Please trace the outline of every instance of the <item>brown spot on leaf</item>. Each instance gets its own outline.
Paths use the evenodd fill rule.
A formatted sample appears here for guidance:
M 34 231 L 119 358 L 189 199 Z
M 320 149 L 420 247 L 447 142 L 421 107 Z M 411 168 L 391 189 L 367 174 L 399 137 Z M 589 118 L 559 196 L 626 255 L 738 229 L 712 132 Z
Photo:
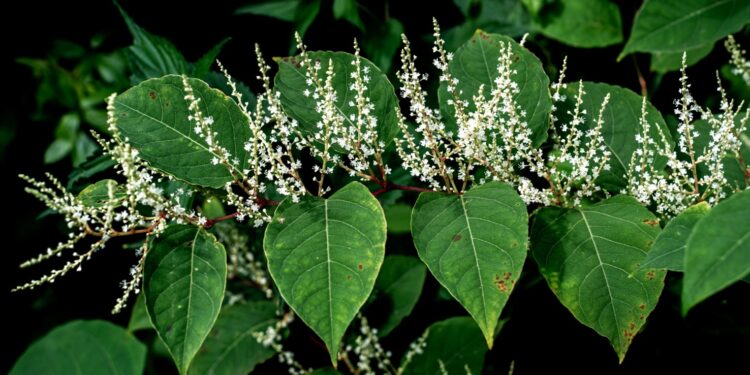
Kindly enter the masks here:
M 659 220 L 657 219 L 644 219 L 643 222 L 644 223 L 647 225 L 654 226 L 654 227 L 659 225 Z
M 152 90 L 150 91 L 149 92 L 149 96 L 151 99 L 152 100 L 156 100 L 156 95 L 154 91 Z
M 360 262 L 357 266 L 359 270 L 362 270 L 363 268 L 363 264 L 361 263 Z
M 452 240 L 453 242 L 457 242 L 463 237 L 459 234 L 457 234 L 453 236 Z
M 639 308 L 642 310 L 645 310 L 646 306 L 645 304 L 641 304 L 640 306 L 639 304 Z
M 352 276 L 351 275 L 347 275 L 347 280 L 351 280 L 352 278 Z
M 647 280 L 653 280 L 655 276 L 655 273 L 652 271 L 648 271 L 646 275 Z
M 508 280 L 509 280 L 512 275 L 512 273 L 510 272 L 505 272 L 503 276 L 503 279 L 507 281 Z
M 500 292 L 506 293 L 508 290 L 505 280 L 501 280 L 496 283 L 496 285 Z
M 629 322 L 629 328 L 630 330 L 634 330 L 636 326 L 635 323 L 631 322 L 630 324 Z

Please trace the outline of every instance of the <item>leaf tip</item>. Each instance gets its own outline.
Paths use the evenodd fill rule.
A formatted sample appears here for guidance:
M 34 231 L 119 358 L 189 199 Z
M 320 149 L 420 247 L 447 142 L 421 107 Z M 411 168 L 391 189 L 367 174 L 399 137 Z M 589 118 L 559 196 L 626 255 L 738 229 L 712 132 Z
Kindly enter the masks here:
M 337 370 L 338 362 L 338 352 L 334 352 L 329 350 L 331 362 L 334 369 L 335 370 Z
M 616 62 L 620 62 L 631 52 L 626 48 L 624 48 L 620 53 L 616 59 Z
M 494 328 L 486 332 L 483 328 L 483 334 L 485 338 L 488 348 L 488 350 L 492 350 L 494 342 Z

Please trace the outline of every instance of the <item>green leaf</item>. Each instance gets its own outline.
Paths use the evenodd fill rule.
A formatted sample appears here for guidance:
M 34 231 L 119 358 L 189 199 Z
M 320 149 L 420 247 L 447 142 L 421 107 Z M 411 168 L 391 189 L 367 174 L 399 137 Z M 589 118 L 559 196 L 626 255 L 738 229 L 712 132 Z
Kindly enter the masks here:
M 640 123 L 642 103 L 642 97 L 628 89 L 603 83 L 583 82 L 585 94 L 581 108 L 586 110 L 587 115 L 582 125 L 584 129 L 592 129 L 595 125 L 603 101 L 606 95 L 610 93 L 610 100 L 603 114 L 603 122 L 602 134 L 605 144 L 611 152 L 609 163 L 611 170 L 603 170 L 596 182 L 609 191 L 619 191 L 627 186 L 625 176 L 633 153 L 639 146 L 634 137 L 642 131 Z M 575 105 L 578 89 L 578 83 L 572 83 L 564 90 L 566 101 L 558 105 L 559 109 L 557 112 L 558 122 L 564 122 L 569 120 L 569 116 L 565 113 Z M 667 126 L 659 111 L 649 102 L 647 102 L 647 121 L 654 126 L 660 126 L 670 144 L 670 150 L 673 145 Z M 657 168 L 661 168 L 666 164 L 666 160 L 657 160 Z M 656 142 L 662 143 L 659 138 Z
M 131 77 L 131 82 L 135 84 L 150 78 L 155 78 L 170 74 L 183 74 L 188 73 L 189 65 L 181 53 L 171 42 L 164 38 L 150 33 L 136 24 L 122 8 L 115 2 L 128 28 L 134 39 L 133 45 L 128 48 L 128 58 L 133 73 Z
M 401 234 L 410 233 L 411 229 L 410 225 L 412 206 L 405 204 L 394 204 L 384 208 L 387 224 L 388 232 L 392 234 Z
M 96 151 L 100 149 L 99 145 L 87 134 L 81 131 L 76 138 L 75 142 L 72 156 L 73 166 L 78 166 L 85 162 L 87 159 L 96 153 Z
M 456 26 L 445 30 L 444 35 L 447 50 L 454 50 L 471 38 L 477 29 L 481 29 L 487 32 L 501 34 L 515 38 L 520 37 L 524 34 L 532 31 L 532 20 L 530 14 L 521 2 L 517 0 L 488 0 L 484 1 L 466 0 L 454 0 L 466 19 Z
M 287 198 L 277 208 L 272 221 L 265 230 L 264 247 L 270 273 L 284 299 L 303 321 L 325 342 L 330 354 L 331 361 L 335 364 L 341 339 L 346 329 L 371 292 L 383 261 L 385 251 L 386 225 L 382 208 L 366 187 L 358 182 L 352 182 L 326 199 L 303 197 L 300 203 L 294 204 Z
M 214 218 L 223 216 L 227 215 L 221 200 L 215 196 L 212 195 L 205 198 L 201 207 L 204 215 L 208 218 Z
M 424 353 L 415 355 L 404 369 L 403 375 L 417 374 L 481 374 L 487 348 L 483 343 L 482 334 L 469 317 L 455 317 L 432 324 L 429 328 Z
M 521 272 L 527 254 L 527 227 L 528 217 L 525 204 L 512 187 L 498 182 L 491 182 L 471 189 L 462 195 L 448 195 L 441 193 L 422 193 L 417 200 L 412 215 L 412 232 L 414 243 L 420 257 L 435 277 L 468 311 L 482 330 L 488 346 L 492 347 L 495 329 L 501 312 Z
M 663 73 L 680 70 L 682 66 L 682 58 L 683 52 L 656 52 L 652 54 L 650 67 L 651 71 Z M 686 51 L 686 62 L 687 66 L 692 66 L 710 54 L 714 47 L 714 43 L 710 43 Z
M 331 367 L 328 367 L 324 368 L 320 368 L 313 371 L 308 374 L 310 375 L 341 375 L 342 373 Z
M 30 346 L 21 356 L 10 371 L 10 375 L 71 374 L 93 374 L 140 375 L 144 371 L 146 355 L 146 347 L 122 328 L 106 321 L 96 320 L 70 322 L 56 328 Z
M 84 205 L 92 207 L 102 207 L 110 200 L 109 195 L 109 185 L 112 184 L 115 200 L 121 200 L 125 198 L 126 194 L 121 187 L 119 187 L 116 181 L 109 179 L 101 180 L 84 188 L 78 195 L 78 197 Z
M 311 133 L 315 133 L 319 131 L 316 124 L 320 121 L 321 115 L 316 109 L 316 100 L 311 96 L 303 95 L 306 90 L 312 91 L 306 82 L 305 72 L 306 68 L 297 66 L 301 60 L 299 56 L 278 59 L 279 70 L 275 78 L 275 88 L 281 95 L 280 99 L 286 113 L 298 121 L 304 130 Z M 398 131 L 397 116 L 398 101 L 393 87 L 384 73 L 380 69 L 367 59 L 361 58 L 362 69 L 369 68 L 370 81 L 366 83 L 367 93 L 374 107 L 372 113 L 378 120 L 378 138 L 387 145 L 393 140 Z M 333 86 L 337 94 L 336 106 L 340 113 L 349 121 L 349 116 L 357 113 L 357 109 L 349 105 L 350 100 L 355 94 L 351 87 L 350 76 L 357 68 L 351 63 L 355 61 L 355 55 L 343 52 L 316 51 L 306 53 L 311 61 L 320 61 L 321 66 L 320 71 L 325 73 L 331 60 L 335 66 L 335 75 L 333 79 Z
M 127 329 L 131 333 L 141 330 L 154 328 L 148 315 L 144 297 L 143 294 L 139 294 L 137 297 L 132 309 Z
M 636 15 L 630 37 L 618 59 L 634 52 L 671 52 L 675 53 L 693 49 L 703 45 L 710 44 L 728 35 L 739 31 L 750 19 L 750 2 L 743 0 L 646 0 Z
M 359 15 L 357 7 L 357 0 L 334 0 L 333 7 L 333 14 L 335 19 L 343 19 L 347 21 L 361 30 L 359 31 L 364 31 L 364 26 Z
M 57 162 L 61 160 L 68 155 L 72 151 L 73 147 L 73 142 L 69 140 L 65 139 L 56 139 L 49 145 L 45 152 L 44 157 L 44 164 L 51 164 Z
M 657 237 L 651 249 L 638 270 L 651 269 L 664 269 L 682 272 L 684 268 L 685 251 L 689 237 L 693 230 L 697 222 L 708 214 L 710 206 L 706 203 L 702 202 L 687 209 L 669 222 Z
M 259 2 L 254 4 L 250 4 L 239 7 L 235 12 L 235 14 L 249 14 L 265 16 L 288 22 L 293 22 L 295 19 L 295 12 L 302 0 L 269 0 L 271 1 Z
M 222 50 L 225 44 L 229 42 L 232 38 L 227 37 L 217 44 L 197 61 L 195 63 L 192 70 L 192 76 L 199 78 L 203 78 L 209 72 L 211 67 L 214 63 Z
M 202 79 L 211 87 L 218 89 L 227 95 L 232 95 L 232 89 L 228 84 L 226 78 L 222 73 L 214 71 L 209 71 Z M 256 108 L 257 99 L 255 95 L 248 86 L 241 81 L 234 81 L 235 85 L 238 92 L 242 95 L 242 99 L 248 104 L 248 108 Z
M 320 10 L 320 0 L 300 0 L 299 4 L 294 13 L 294 25 L 297 32 L 303 37 L 310 26 L 316 18 Z M 296 41 L 294 37 L 290 43 L 290 54 L 296 50 Z
M 542 9 L 550 3 L 553 3 L 557 0 L 521 0 L 521 2 L 528 11 L 528 12 L 534 16 L 538 15 Z
M 657 218 L 630 196 L 618 195 L 591 206 L 583 208 L 546 207 L 537 211 L 531 232 L 532 254 L 551 289 L 562 303 L 580 322 L 609 339 L 621 363 L 633 338 L 644 324 L 646 318 L 655 307 L 664 285 L 665 271 L 653 270 L 637 270 L 660 230 Z
M 263 301 L 261 302 L 253 302 L 225 307 L 221 312 L 215 325 L 190 367 L 189 374 L 230 375 L 243 375 L 252 372 L 255 366 L 267 360 L 277 353 L 274 350 L 259 343 L 252 333 L 263 331 L 276 322 L 276 309 L 274 303 Z
M 707 215 L 696 224 L 688 240 L 685 256 L 685 274 L 683 283 L 682 302 L 683 315 L 687 313 L 690 308 L 712 295 L 737 281 L 742 279 L 750 273 L 750 190 L 745 190 L 732 196 L 713 207 Z
M 383 71 L 388 72 L 391 68 L 396 53 L 401 45 L 401 36 L 404 32 L 403 24 L 393 17 L 376 25 L 364 35 L 362 46 L 365 55 Z
M 67 189 L 71 190 L 75 190 L 74 187 L 81 182 L 86 180 L 113 167 L 115 163 L 109 155 L 99 155 L 99 156 L 91 158 L 83 163 L 79 166 L 74 168 L 72 172 L 68 176 L 68 180 Z
M 572 46 L 582 48 L 604 47 L 619 43 L 623 41 L 621 16 L 617 5 L 607 0 L 562 0 L 555 3 L 554 6 L 548 7 L 540 14 L 537 20 L 539 31 L 546 36 Z
M 68 140 L 72 142 L 76 139 L 80 125 L 80 118 L 78 114 L 74 112 L 68 113 L 62 116 L 61 117 L 55 130 L 55 137 L 58 139 L 63 139 Z
M 118 127 L 128 142 L 140 152 L 140 156 L 149 162 L 151 166 L 193 185 L 220 188 L 233 179 L 230 173 L 223 165 L 213 165 L 212 160 L 215 156 L 209 149 L 202 137 L 193 132 L 194 124 L 188 120 L 189 113 L 181 76 L 172 75 L 146 81 L 117 96 L 115 106 Z M 252 137 L 245 115 L 232 99 L 218 90 L 212 89 L 202 81 L 190 78 L 189 83 L 195 92 L 195 96 L 201 98 L 199 106 L 204 116 L 212 116 L 214 121 L 211 128 L 217 133 L 216 142 L 228 150 L 235 174 L 240 176 L 248 164 L 244 143 Z
M 511 43 L 514 56 L 513 69 L 517 70 L 514 80 L 519 86 L 519 91 L 515 97 L 519 105 L 527 111 L 526 119 L 533 132 L 532 137 L 533 145 L 537 147 L 543 143 L 547 136 L 549 121 L 549 114 L 552 104 L 548 88 L 549 80 L 538 58 L 510 38 L 500 35 L 486 33 L 478 29 L 472 38 L 457 50 L 452 60 L 448 66 L 450 72 L 458 81 L 457 89 L 462 93 L 457 93 L 458 98 L 469 103 L 467 111 L 475 111 L 472 99 L 481 84 L 485 86 L 484 95 L 488 98 L 498 73 L 496 68 L 500 52 L 500 43 Z M 438 92 L 441 110 L 447 127 L 452 130 L 456 129 L 454 108 L 448 104 L 448 99 L 454 99 L 454 95 L 447 93 L 447 84 L 442 81 Z
M 203 229 L 188 225 L 171 225 L 158 237 L 153 240 L 146 258 L 144 268 L 144 295 L 149 316 L 161 339 L 166 345 L 180 373 L 185 375 L 191 362 L 212 328 L 221 308 L 226 282 L 226 254 L 223 246 L 210 234 Z
M 426 274 L 426 269 L 423 263 L 414 257 L 399 255 L 386 256 L 375 284 L 375 293 L 376 299 L 368 311 L 376 311 L 376 315 L 370 314 L 368 318 L 371 326 L 378 329 L 378 335 L 382 337 L 388 335 L 405 318 L 410 315 L 412 310 L 418 301 L 421 294 Z

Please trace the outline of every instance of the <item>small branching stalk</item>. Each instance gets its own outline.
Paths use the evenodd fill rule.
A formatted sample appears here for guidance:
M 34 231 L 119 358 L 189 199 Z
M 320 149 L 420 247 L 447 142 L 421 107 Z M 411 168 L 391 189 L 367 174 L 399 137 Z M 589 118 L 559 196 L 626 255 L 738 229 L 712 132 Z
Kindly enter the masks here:
M 719 112 L 715 113 L 698 105 L 690 92 L 686 67 L 686 55 L 683 53 L 683 67 L 681 71 L 679 98 L 675 100 L 675 114 L 679 121 L 676 131 L 678 136 L 676 150 L 671 149 L 663 130 L 655 125 L 648 122 L 645 101 L 642 108 L 641 125 L 641 133 L 635 136 L 639 147 L 634 153 L 627 173 L 628 187 L 624 192 L 634 196 L 645 205 L 652 205 L 659 214 L 665 217 L 675 216 L 691 205 L 705 201 L 712 206 L 725 197 L 727 192 L 737 188 L 726 178 L 724 164 L 725 158 L 729 156 L 736 158 L 740 163 L 742 170 L 746 170 L 740 151 L 742 145 L 740 138 L 744 132 L 748 119 L 748 112 L 741 116 L 742 103 L 736 106 L 732 101 L 728 100 L 717 74 L 718 88 L 721 98 Z M 666 169 L 662 170 L 656 168 L 657 162 L 666 159 Z M 703 132 L 707 132 L 707 141 L 700 146 L 698 142 Z M 698 119 L 702 120 L 704 127 L 698 128 Z

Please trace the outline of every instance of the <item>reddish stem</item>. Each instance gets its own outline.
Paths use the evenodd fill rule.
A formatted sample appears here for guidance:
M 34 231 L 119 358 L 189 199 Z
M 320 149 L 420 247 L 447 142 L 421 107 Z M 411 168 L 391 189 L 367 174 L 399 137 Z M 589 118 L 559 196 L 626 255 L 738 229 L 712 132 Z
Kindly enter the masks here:
M 390 182 L 389 186 L 391 189 L 408 191 L 421 192 L 433 192 L 433 190 L 425 188 L 395 184 Z
M 211 228 L 214 225 L 219 222 L 228 220 L 236 218 L 239 213 L 235 212 L 230 214 L 215 218 L 207 220 L 203 227 L 207 229 Z M 268 206 L 275 206 L 279 204 L 279 202 L 274 200 L 269 200 L 262 197 L 257 197 L 256 201 L 261 208 Z
M 377 190 L 373 192 L 372 191 L 372 195 L 376 197 L 390 190 L 386 188 L 382 188 Z
M 227 220 L 234 219 L 238 214 L 238 212 L 234 212 L 234 213 L 226 215 L 212 219 L 207 220 L 203 227 L 207 229 L 211 228 L 214 225 L 219 222 Z
M 377 183 L 383 187 L 371 193 L 376 197 L 391 190 L 398 190 L 418 192 L 432 192 L 432 190 L 424 188 L 412 186 L 402 185 L 397 184 L 389 182 L 385 183 L 378 180 Z

